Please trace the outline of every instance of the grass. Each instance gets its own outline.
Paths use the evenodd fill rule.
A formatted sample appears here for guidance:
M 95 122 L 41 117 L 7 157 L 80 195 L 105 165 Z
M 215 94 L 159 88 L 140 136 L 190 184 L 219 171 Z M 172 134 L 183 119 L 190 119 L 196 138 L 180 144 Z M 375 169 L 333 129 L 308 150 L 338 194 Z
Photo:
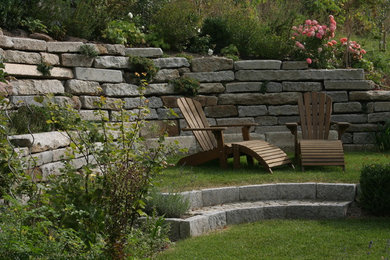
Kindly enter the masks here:
M 267 173 L 261 166 L 256 165 L 253 167 L 248 166 L 242 156 L 242 167 L 234 171 L 232 159 L 229 161 L 228 169 L 220 169 L 217 160 L 204 165 L 195 167 L 185 166 L 176 166 L 167 168 L 163 172 L 157 179 L 158 188 L 163 191 L 173 191 L 173 192 L 198 189 L 210 187 L 216 187 L 253 184 L 291 182 L 296 183 L 301 182 L 358 183 L 360 176 L 360 169 L 364 164 L 373 163 L 385 163 L 390 161 L 390 153 L 368 152 L 351 152 L 345 154 L 346 166 L 346 172 L 342 171 L 341 167 L 305 167 L 305 172 L 301 172 L 299 168 L 295 170 L 288 166 L 279 167 L 273 169 L 274 173 L 272 174 Z
M 174 246 L 158 255 L 156 259 L 390 259 L 390 218 L 368 218 L 366 219 L 328 220 L 319 221 L 309 220 L 270 220 L 254 223 L 238 225 L 206 235 L 177 242 Z

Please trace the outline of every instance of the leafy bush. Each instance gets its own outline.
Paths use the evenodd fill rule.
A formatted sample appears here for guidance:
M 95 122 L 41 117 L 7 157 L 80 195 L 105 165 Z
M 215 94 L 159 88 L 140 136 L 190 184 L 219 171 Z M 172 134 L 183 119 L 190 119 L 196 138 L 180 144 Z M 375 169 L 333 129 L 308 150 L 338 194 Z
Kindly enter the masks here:
M 379 128 L 380 128 L 378 132 L 376 134 L 376 143 L 380 150 L 382 151 L 386 151 L 390 150 L 390 120 L 388 120 L 384 125 L 380 125 Z
M 30 105 L 28 106 L 22 106 L 15 112 L 11 114 L 11 118 L 10 127 L 12 133 L 19 134 L 37 133 L 41 132 L 45 132 L 53 130 L 53 127 L 45 121 L 50 120 L 50 113 L 47 108 L 35 106 L 36 105 Z
M 226 57 L 229 58 L 233 59 L 235 61 L 239 60 L 239 52 L 236 46 L 232 44 L 229 44 L 231 45 L 225 47 L 221 49 L 221 54 Z
M 181 94 L 189 96 L 193 96 L 197 95 L 200 87 L 200 83 L 196 79 L 190 78 L 178 78 L 180 79 L 176 79 L 169 82 L 172 84 L 173 84 L 174 88 L 175 91 Z
M 130 69 L 135 72 L 136 72 L 138 76 L 141 80 L 143 79 L 149 82 L 155 77 L 159 69 L 155 66 L 154 62 L 150 59 L 145 57 L 133 56 L 129 56 Z
M 211 39 L 209 35 L 201 36 L 199 36 L 197 35 L 190 40 L 188 51 L 195 53 L 203 54 L 207 54 L 209 49 L 211 48 L 210 41 Z
M 37 65 L 37 70 L 42 73 L 43 76 L 49 76 L 51 75 L 51 71 L 53 68 L 54 67 L 50 64 L 46 62 L 44 62 L 42 61 L 41 63 Z
M 170 218 L 177 218 L 182 216 L 188 211 L 189 207 L 189 200 L 185 198 L 179 193 L 167 193 L 163 194 L 159 192 L 154 188 L 149 194 L 149 199 L 147 202 L 145 210 L 148 214 L 152 214 L 155 209 L 158 215 Z
M 22 20 L 20 25 L 24 27 L 29 31 L 32 33 L 48 33 L 47 26 L 42 23 L 43 22 L 38 19 L 34 19 L 29 17 L 23 20 Z
M 390 164 L 383 165 L 379 164 L 374 164 L 372 165 L 367 165 L 362 168 L 360 180 L 360 203 L 363 208 L 376 215 L 390 215 Z
M 112 43 L 128 45 L 137 45 L 145 43 L 144 35 L 135 24 L 135 23 L 123 20 L 113 20 L 108 23 L 107 28 L 103 32 L 102 36 L 112 42 Z
M 37 0 L 28 0 L 30 1 L 22 0 L 2 0 L 0 4 L 0 27 L 7 28 L 5 29 L 12 30 L 18 28 L 21 24 L 24 19 L 28 19 L 31 15 L 30 11 L 32 6 L 36 5 L 36 4 L 41 1 Z
M 99 52 L 91 45 L 85 44 L 81 46 L 80 47 L 79 52 L 84 55 L 91 58 L 97 57 L 99 54 Z
M 216 16 L 218 17 L 208 17 L 204 20 L 201 31 L 203 36 L 204 35 L 209 35 L 211 39 L 210 40 L 210 44 L 214 45 L 214 49 L 216 53 L 220 52 L 222 48 L 226 47 L 231 41 L 232 37 L 231 32 L 228 31 L 228 28 L 226 19 Z

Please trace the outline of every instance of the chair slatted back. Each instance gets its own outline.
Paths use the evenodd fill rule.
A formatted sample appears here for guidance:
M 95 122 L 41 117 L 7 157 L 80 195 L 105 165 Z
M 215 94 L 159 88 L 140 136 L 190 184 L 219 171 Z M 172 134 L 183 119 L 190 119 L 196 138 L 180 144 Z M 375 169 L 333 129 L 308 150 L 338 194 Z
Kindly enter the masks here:
M 324 93 L 308 92 L 298 99 L 298 105 L 300 117 L 300 121 L 302 129 L 302 139 L 321 139 L 323 140 L 328 139 L 330 127 L 330 121 L 332 110 L 332 99 Z
M 182 97 L 177 100 L 178 106 L 182 113 L 189 128 L 206 128 L 210 127 L 203 110 L 201 105 L 198 101 L 188 98 Z M 214 135 L 211 131 L 193 131 L 194 136 L 199 143 L 202 149 L 205 151 L 211 150 L 217 147 L 217 143 L 216 139 Z

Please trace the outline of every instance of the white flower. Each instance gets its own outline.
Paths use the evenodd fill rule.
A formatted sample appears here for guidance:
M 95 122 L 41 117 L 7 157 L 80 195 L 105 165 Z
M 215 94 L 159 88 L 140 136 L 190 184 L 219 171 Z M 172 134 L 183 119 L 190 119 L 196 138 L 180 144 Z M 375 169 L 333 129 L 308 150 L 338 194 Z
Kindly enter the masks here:
M 213 55 L 213 50 L 212 49 L 208 49 L 208 54 L 209 56 Z
M 129 11 L 128 16 L 131 20 L 133 18 L 133 14 L 130 12 Z
M 199 34 L 201 31 L 201 29 L 199 27 L 197 31 Z

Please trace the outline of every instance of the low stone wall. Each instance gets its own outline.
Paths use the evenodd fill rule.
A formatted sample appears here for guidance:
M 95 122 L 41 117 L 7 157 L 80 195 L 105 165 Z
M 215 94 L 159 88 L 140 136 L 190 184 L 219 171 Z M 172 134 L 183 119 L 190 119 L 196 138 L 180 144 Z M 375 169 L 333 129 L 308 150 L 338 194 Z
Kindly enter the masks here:
M 162 119 L 168 119 L 176 124 L 168 127 L 169 136 L 190 135 L 179 130 L 186 125 L 179 112 L 179 118 L 167 116 L 167 108 L 172 108 L 178 113 L 176 99 L 179 95 L 168 81 L 181 77 L 191 77 L 201 81 L 201 88 L 196 99 L 201 102 L 211 124 L 240 123 L 252 122 L 260 124 L 250 130 L 256 138 L 264 139 L 279 146 L 292 148 L 293 144 L 293 137 L 285 127 L 285 123 L 298 121 L 297 99 L 304 91 L 324 91 L 334 99 L 332 120 L 350 122 L 352 125 L 343 137 L 346 150 L 357 150 L 374 148 L 375 134 L 378 124 L 390 119 L 390 91 L 376 91 L 373 83 L 364 79 L 364 73 L 362 69 L 309 70 L 305 62 L 284 62 L 276 60 L 250 60 L 234 62 L 230 59 L 215 57 L 195 58 L 190 61 L 181 57 L 162 58 L 163 52 L 158 48 L 126 48 L 122 45 L 89 44 L 99 52 L 99 57 L 89 58 L 79 53 L 80 47 L 85 43 L 77 42 L 47 42 L 38 40 L 0 36 L 0 53 L 5 59 L 5 71 L 16 78 L 9 83 L 10 99 L 15 109 L 25 103 L 41 105 L 33 100 L 35 96 L 53 93 L 56 101 L 62 104 L 69 103 L 77 107 L 83 117 L 90 120 L 95 120 L 93 111 L 97 109 L 94 103 L 101 94 L 107 97 L 106 113 L 113 120 L 115 113 L 114 102 L 120 99 L 124 101 L 126 109 L 131 110 L 136 109 L 139 104 L 137 86 L 132 83 L 134 79 L 127 55 L 151 57 L 160 70 L 152 83 L 148 86 L 146 93 L 151 111 L 149 118 L 153 123 L 162 129 L 166 126 Z M 51 76 L 44 76 L 36 69 L 41 60 L 52 64 Z M 145 130 L 142 134 L 147 137 L 155 136 L 149 131 Z M 240 133 L 239 129 L 226 131 L 230 133 Z M 330 135 L 335 138 L 335 132 Z

